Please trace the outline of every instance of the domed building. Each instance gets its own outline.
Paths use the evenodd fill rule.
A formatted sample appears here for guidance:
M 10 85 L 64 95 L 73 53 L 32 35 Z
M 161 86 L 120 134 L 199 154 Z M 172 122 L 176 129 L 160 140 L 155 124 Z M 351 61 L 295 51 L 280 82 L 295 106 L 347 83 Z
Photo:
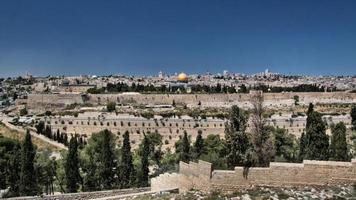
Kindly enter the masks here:
M 188 76 L 184 73 L 180 73 L 177 78 L 177 81 L 180 82 L 184 82 L 184 83 L 188 82 Z

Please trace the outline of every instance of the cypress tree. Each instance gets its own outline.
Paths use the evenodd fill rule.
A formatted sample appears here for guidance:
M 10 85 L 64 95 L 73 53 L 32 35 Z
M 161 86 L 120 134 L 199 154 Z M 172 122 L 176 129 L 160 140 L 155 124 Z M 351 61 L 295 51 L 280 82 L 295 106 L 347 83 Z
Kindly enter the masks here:
M 72 137 L 69 145 L 68 152 L 65 165 L 66 185 L 67 192 L 71 193 L 76 192 L 78 191 L 79 185 L 81 179 L 79 171 L 79 163 L 78 150 L 78 146 L 77 141 L 75 137 Z
M 51 128 L 48 124 L 45 129 L 45 131 L 44 135 L 49 138 L 51 138 Z
M 245 131 L 246 129 L 246 125 L 247 119 L 244 113 L 240 110 L 238 106 L 234 105 L 231 109 L 229 115 L 229 121 L 230 122 L 226 123 L 225 130 L 225 136 L 227 147 L 227 163 L 230 168 L 232 168 L 239 165 L 243 165 L 243 163 L 247 149 L 249 148 L 250 144 L 248 137 Z
M 122 155 L 121 161 L 122 163 L 121 171 L 122 179 L 121 177 L 123 187 L 130 187 L 133 183 L 134 182 L 132 179 L 134 172 L 134 167 L 132 161 L 132 156 L 130 142 L 129 136 L 129 132 L 127 131 L 126 131 L 123 136 L 124 140 L 123 138 Z
M 113 137 L 111 132 L 106 129 L 100 133 L 103 135 L 103 140 L 102 145 L 100 149 L 100 156 L 99 158 L 101 166 L 102 164 L 99 174 L 102 180 L 103 188 L 104 189 L 108 189 L 112 188 L 112 184 L 114 183 L 114 174 L 115 176 L 114 169 L 115 165 L 114 164 L 114 157 L 115 159 L 114 150 Z
M 31 136 L 29 130 L 27 130 L 26 135 L 21 147 L 21 162 L 20 183 L 20 195 L 23 196 L 32 196 L 37 194 L 37 183 L 34 166 L 34 160 L 36 152 L 36 151 L 33 144 L 31 140 Z
M 66 146 L 68 146 L 68 137 L 66 133 L 63 133 L 63 144 Z
M 35 131 L 39 134 L 43 134 L 44 133 L 45 125 L 43 121 L 40 121 L 39 123 L 35 125 L 35 127 L 37 131 Z
M 52 134 L 52 139 L 55 141 L 57 141 L 57 134 L 55 133 Z
M 180 160 L 187 163 L 189 162 L 191 158 L 190 153 L 190 144 L 187 133 L 188 132 L 184 131 L 184 135 L 182 141 L 182 151 L 180 156 Z
M 308 110 L 307 109 L 307 114 L 309 114 L 314 111 L 314 105 L 311 103 L 309 103 Z
M 310 123 L 310 119 L 311 119 L 309 116 L 310 114 L 314 112 L 314 105 L 311 103 L 310 102 L 306 115 L 307 113 L 306 125 L 306 129 L 307 129 Z
M 145 134 L 142 142 L 143 144 L 143 146 L 141 154 L 141 171 L 140 186 L 142 187 L 146 187 L 148 186 L 148 182 L 149 166 L 149 160 L 150 148 L 150 144 L 148 139 Z
M 8 195 L 9 197 L 18 196 L 19 196 L 20 177 L 21 167 L 21 148 L 20 144 L 16 144 L 14 147 L 12 156 L 10 158 L 7 167 L 7 171 L 8 175 L 7 180 L 7 184 L 9 185 L 10 189 Z
M 307 119 L 308 123 L 309 123 L 307 128 L 306 129 L 306 133 L 307 143 L 305 151 L 305 157 L 306 159 L 315 160 L 328 160 L 329 146 L 329 139 L 327 135 L 326 134 L 326 129 L 320 113 L 313 111 L 308 115 Z
M 59 129 L 57 129 L 56 136 L 56 140 L 61 143 L 62 142 L 61 135 Z
M 204 152 L 205 151 L 204 146 L 204 140 L 202 136 L 202 131 L 200 130 L 198 130 L 198 134 L 195 141 L 194 146 L 195 159 L 199 159 L 200 157 Z
M 350 112 L 351 119 L 351 123 L 353 127 L 351 128 L 354 130 L 356 130 L 356 105 L 353 105 Z
M 302 161 L 303 161 L 305 155 L 306 141 L 306 136 L 304 132 L 303 132 L 300 138 L 300 140 L 299 147 L 300 145 L 299 154 L 299 160 Z
M 332 134 L 330 148 L 330 160 L 341 161 L 347 161 L 348 159 L 347 149 L 346 134 L 346 127 L 344 123 L 343 122 L 339 122 L 337 125 L 332 128 Z

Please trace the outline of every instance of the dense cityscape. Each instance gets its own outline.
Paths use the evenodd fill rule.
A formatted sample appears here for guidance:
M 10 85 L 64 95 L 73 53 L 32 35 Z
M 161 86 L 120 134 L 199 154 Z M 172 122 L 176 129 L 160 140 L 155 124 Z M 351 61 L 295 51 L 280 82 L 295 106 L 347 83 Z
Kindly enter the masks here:
M 19 200 L 264 200 L 312 200 L 356 199 L 356 50 L 356 0 L 327 1 L 323 0 L 232 0 L 217 1 L 211 0 L 148 1 L 132 0 L 73 0 L 47 1 L 0 0 L 0 199 Z

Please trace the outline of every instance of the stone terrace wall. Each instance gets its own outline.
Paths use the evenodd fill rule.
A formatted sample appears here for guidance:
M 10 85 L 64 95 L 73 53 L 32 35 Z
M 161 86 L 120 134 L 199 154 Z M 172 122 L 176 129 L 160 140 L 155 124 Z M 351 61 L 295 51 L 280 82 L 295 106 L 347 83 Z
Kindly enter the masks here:
M 204 138 L 211 134 L 218 135 L 224 138 L 225 120 L 207 118 L 209 119 L 181 119 L 177 118 L 155 119 L 148 119 L 141 117 L 123 116 L 119 115 L 117 116 L 105 115 L 105 117 L 99 117 L 99 113 L 93 113 L 89 120 L 87 116 L 80 113 L 78 117 L 70 116 L 56 116 L 44 117 L 44 121 L 52 127 L 53 131 L 57 131 L 58 130 L 69 134 L 78 134 L 86 136 L 89 138 L 91 135 L 105 129 L 108 129 L 119 136 L 118 139 L 122 139 L 122 136 L 125 131 L 129 131 L 131 141 L 133 141 L 133 145 L 139 144 L 143 136 L 142 132 L 155 132 L 156 130 L 163 136 L 162 140 L 165 147 L 172 147 L 185 130 L 192 137 L 193 142 L 197 135 L 198 130 L 202 130 L 203 136 Z M 267 124 L 278 128 L 283 128 L 297 137 L 300 137 L 301 133 L 305 131 L 306 117 L 291 118 L 285 117 L 279 117 L 277 118 L 268 118 L 266 121 Z M 342 115 L 338 116 L 323 117 L 328 124 L 335 123 L 342 121 L 348 126 L 351 125 L 351 119 L 350 115 Z M 249 131 L 249 127 L 247 127 L 247 131 Z M 91 113 L 87 112 L 88 116 Z
M 153 132 L 158 131 L 161 136 L 162 136 L 163 148 L 173 147 L 176 141 L 178 141 L 185 131 L 190 135 L 194 141 L 200 129 L 204 138 L 211 134 L 218 135 L 224 137 L 225 120 L 217 119 L 209 119 L 203 120 L 170 118 L 162 119 L 148 119 L 140 117 L 124 116 L 108 116 L 104 119 L 97 116 L 89 118 L 80 115 L 77 117 L 49 117 L 45 118 L 46 124 L 51 125 L 52 130 L 55 132 L 58 130 L 69 135 L 74 134 L 78 134 L 88 138 L 94 133 L 98 133 L 102 130 L 107 129 L 111 131 L 119 137 L 117 142 L 121 142 L 125 131 L 129 131 L 130 135 L 130 139 L 134 148 L 138 145 L 143 138 L 143 133 Z
M 242 188 L 248 188 L 252 186 L 260 186 L 283 187 L 294 186 L 317 185 L 330 185 L 342 183 L 356 183 L 356 158 L 350 162 L 318 161 L 303 160 L 305 161 L 302 163 L 279 163 L 271 162 L 270 167 L 262 168 L 250 168 L 249 170 L 247 180 L 243 176 L 243 167 L 235 167 L 235 170 L 215 170 L 210 173 L 211 169 L 211 164 L 206 162 L 200 161 L 197 163 L 190 162 L 189 164 L 181 162 L 178 179 L 179 184 L 174 184 L 175 187 L 179 186 L 179 191 L 185 191 L 191 189 L 198 189 L 203 191 L 212 190 L 233 191 Z M 164 177 L 160 180 L 164 181 Z

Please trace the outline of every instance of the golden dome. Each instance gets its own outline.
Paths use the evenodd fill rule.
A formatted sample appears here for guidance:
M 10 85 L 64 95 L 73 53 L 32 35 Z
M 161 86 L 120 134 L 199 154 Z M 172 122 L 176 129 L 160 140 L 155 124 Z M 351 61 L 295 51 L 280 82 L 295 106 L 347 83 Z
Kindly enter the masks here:
M 186 82 L 188 81 L 188 76 L 184 73 L 181 73 L 179 74 L 177 79 L 179 80 L 177 81 Z

